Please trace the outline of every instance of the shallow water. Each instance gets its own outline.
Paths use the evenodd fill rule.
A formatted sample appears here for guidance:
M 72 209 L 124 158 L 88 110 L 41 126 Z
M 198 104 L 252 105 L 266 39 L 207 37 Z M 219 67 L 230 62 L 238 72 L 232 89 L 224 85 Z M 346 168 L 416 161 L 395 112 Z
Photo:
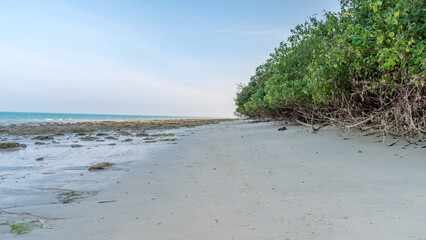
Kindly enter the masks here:
M 136 120 L 154 120 L 177 119 L 193 118 L 195 117 L 177 116 L 168 116 L 146 115 L 127 115 L 105 114 L 87 114 L 65 113 L 44 113 L 22 112 L 0 112 L 0 125 L 22 124 L 26 124 L 30 123 L 32 124 L 45 123 L 72 123 L 79 122 L 102 121 L 113 121 Z
M 63 136 L 56 136 L 54 140 L 58 143 L 50 141 L 31 140 L 33 136 L 23 137 L 7 136 L 7 141 L 12 141 L 27 144 L 27 147 L 17 150 L 0 150 L 0 223 L 22 221 L 22 215 L 12 214 L 15 207 L 45 204 L 62 204 L 58 198 L 58 194 L 65 192 L 76 191 L 84 193 L 82 197 L 91 195 L 119 181 L 122 175 L 135 164 L 146 160 L 149 152 L 174 142 L 166 142 L 146 143 L 143 137 L 121 136 L 114 132 L 107 132 L 108 136 L 99 136 L 99 140 L 105 140 L 101 142 L 80 140 L 81 136 L 70 134 Z M 88 167 L 101 162 L 111 162 L 116 164 L 106 170 L 88 171 Z M 176 138 L 185 133 L 186 129 L 175 129 L 160 132 L 165 133 L 174 133 Z M 72 144 L 79 144 L 84 146 L 77 148 L 71 148 Z M 114 136 L 119 140 L 104 139 L 109 136 Z M 45 142 L 45 145 L 35 145 L 34 142 Z M 132 138 L 132 142 L 123 142 L 127 138 Z M 153 134 L 160 131 L 152 131 L 147 133 Z M 168 137 L 158 136 L 158 140 Z M 8 230 L 2 229 L 0 235 Z M 35 160 L 42 157 L 44 160 Z

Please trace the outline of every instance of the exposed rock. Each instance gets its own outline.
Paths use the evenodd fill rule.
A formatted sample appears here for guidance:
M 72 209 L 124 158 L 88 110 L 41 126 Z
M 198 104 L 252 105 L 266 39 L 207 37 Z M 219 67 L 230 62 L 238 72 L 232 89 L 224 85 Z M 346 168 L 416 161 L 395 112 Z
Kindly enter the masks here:
M 277 131 L 284 131 L 288 129 L 286 127 L 282 127 L 277 129 L 279 130 Z

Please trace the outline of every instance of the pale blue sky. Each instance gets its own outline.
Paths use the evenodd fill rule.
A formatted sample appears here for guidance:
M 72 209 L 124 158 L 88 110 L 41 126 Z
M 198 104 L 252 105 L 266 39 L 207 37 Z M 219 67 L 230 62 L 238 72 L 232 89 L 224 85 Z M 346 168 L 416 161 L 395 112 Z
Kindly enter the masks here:
M 257 66 L 263 63 L 278 44 L 287 38 L 293 25 L 302 23 L 310 16 L 323 10 L 339 11 L 339 0 L 317 1 L 313 0 L 203 1 L 121 1 L 91 0 L 38 1 L 0 0 L 0 111 L 92 113 L 229 117 L 233 115 L 236 83 L 247 82 Z

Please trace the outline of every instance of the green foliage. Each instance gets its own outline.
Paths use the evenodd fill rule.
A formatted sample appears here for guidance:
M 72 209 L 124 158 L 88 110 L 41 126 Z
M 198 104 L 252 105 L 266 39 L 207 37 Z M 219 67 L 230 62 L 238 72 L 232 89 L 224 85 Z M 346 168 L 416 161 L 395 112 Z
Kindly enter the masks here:
M 382 107 L 393 101 L 399 86 L 413 83 L 419 86 L 424 83 L 426 60 L 426 40 L 425 5 L 423 0 L 341 0 L 341 11 L 337 13 L 325 12 L 322 18 L 311 17 L 308 21 L 295 27 L 292 31 L 292 35 L 275 50 L 265 64 L 259 66 L 247 85 L 242 85 L 235 99 L 237 113 L 248 116 L 258 116 L 267 113 L 271 113 L 271 109 L 281 109 L 299 106 L 310 107 L 320 105 L 334 107 L 356 105 L 366 109 Z
M 17 223 L 13 224 L 10 225 L 10 229 L 9 233 L 17 235 L 20 235 L 28 233 L 36 229 L 42 228 L 42 227 L 41 223 L 37 220 L 36 221 L 26 222 Z

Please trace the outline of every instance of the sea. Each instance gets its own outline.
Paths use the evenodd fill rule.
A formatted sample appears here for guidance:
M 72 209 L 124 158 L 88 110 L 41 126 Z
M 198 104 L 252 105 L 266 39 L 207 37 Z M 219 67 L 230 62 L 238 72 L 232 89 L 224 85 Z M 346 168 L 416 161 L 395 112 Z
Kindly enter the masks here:
M 92 114 L 70 113 L 51 113 L 29 112 L 0 112 L 0 125 L 23 124 L 55 123 L 72 123 L 76 122 L 99 121 L 113 121 L 136 120 L 152 120 L 173 119 L 196 118 L 200 117 L 180 116 L 168 116 L 146 115 L 129 115 L 107 114 Z

